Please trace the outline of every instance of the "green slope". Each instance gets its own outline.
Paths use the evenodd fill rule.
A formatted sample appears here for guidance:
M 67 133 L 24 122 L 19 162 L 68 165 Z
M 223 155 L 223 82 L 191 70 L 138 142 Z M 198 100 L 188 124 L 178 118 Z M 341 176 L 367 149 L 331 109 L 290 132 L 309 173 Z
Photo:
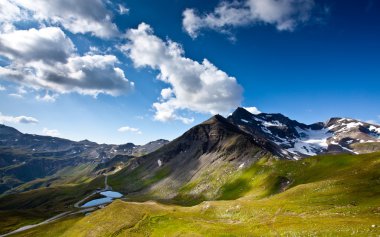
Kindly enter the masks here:
M 373 153 L 364 155 L 342 155 L 313 157 L 298 161 L 284 161 L 267 158 L 263 158 L 246 169 L 238 170 L 218 191 L 217 200 L 209 201 L 190 207 L 149 202 L 143 203 L 126 202 L 119 200 L 106 207 L 87 216 L 77 216 L 33 229 L 15 236 L 268 236 L 380 236 L 380 153 Z

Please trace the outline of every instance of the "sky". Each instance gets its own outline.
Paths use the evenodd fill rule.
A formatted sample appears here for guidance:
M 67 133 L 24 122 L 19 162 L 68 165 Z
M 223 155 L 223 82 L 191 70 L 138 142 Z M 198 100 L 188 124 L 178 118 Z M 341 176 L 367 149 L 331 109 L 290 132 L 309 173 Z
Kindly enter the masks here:
M 307 124 L 327 120 L 331 117 L 348 117 L 380 124 L 380 0 L 239 0 L 211 1 L 191 0 L 127 0 L 123 1 L 97 0 L 1 0 L 0 5 L 0 123 L 17 128 L 22 132 L 61 137 L 79 141 L 87 139 L 100 143 L 122 144 L 128 142 L 139 144 L 162 138 L 170 140 L 176 138 L 190 128 L 216 114 L 227 115 L 239 106 L 249 108 L 252 112 L 280 113 Z

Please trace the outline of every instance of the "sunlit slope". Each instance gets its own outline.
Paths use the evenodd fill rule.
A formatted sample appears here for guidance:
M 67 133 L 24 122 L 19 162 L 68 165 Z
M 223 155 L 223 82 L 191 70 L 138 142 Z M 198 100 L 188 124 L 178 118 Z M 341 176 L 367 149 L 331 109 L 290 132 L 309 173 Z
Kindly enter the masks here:
M 237 172 L 235 177 L 222 187 L 219 198 L 232 200 L 207 201 L 192 207 L 159 204 L 155 202 L 135 203 L 116 201 L 107 207 L 84 217 L 77 217 L 40 227 L 18 235 L 19 236 L 198 236 L 260 236 L 265 235 L 316 236 L 380 236 L 380 153 L 374 153 L 365 155 L 346 155 L 313 157 L 298 161 L 282 161 L 264 158 L 246 169 Z

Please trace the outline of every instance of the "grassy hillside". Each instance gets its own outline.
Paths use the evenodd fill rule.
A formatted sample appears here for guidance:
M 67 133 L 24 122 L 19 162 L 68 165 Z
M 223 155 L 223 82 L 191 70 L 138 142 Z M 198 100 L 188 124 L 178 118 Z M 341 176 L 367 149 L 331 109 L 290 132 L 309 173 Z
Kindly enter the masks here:
M 260 236 L 264 235 L 279 236 L 380 236 L 380 153 L 373 153 L 364 155 L 342 155 L 313 157 L 298 161 L 284 161 L 268 158 L 264 158 L 244 169 L 238 170 L 218 191 L 217 200 L 209 201 L 190 207 L 149 202 L 142 203 L 126 202 L 119 200 L 106 207 L 87 216 L 77 216 L 73 217 L 21 233 L 15 236 Z

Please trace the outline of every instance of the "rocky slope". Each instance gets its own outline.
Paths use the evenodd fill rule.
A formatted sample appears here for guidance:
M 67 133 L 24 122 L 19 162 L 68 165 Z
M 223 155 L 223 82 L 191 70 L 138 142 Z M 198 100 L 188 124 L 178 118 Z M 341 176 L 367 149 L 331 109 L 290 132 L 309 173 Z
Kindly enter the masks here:
M 200 201 L 206 199 L 212 199 L 220 195 L 220 187 L 230 179 L 238 170 L 250 165 L 263 156 L 276 156 L 281 157 L 282 153 L 277 153 L 276 147 L 265 139 L 255 138 L 243 131 L 220 115 L 217 115 L 204 122 L 192 128 L 181 136 L 156 151 L 144 156 L 136 158 L 130 160 L 126 168 L 114 175 L 109 177 L 109 183 L 115 189 L 127 194 L 130 197 L 152 199 L 181 200 L 182 203 L 185 199 L 191 203 Z

